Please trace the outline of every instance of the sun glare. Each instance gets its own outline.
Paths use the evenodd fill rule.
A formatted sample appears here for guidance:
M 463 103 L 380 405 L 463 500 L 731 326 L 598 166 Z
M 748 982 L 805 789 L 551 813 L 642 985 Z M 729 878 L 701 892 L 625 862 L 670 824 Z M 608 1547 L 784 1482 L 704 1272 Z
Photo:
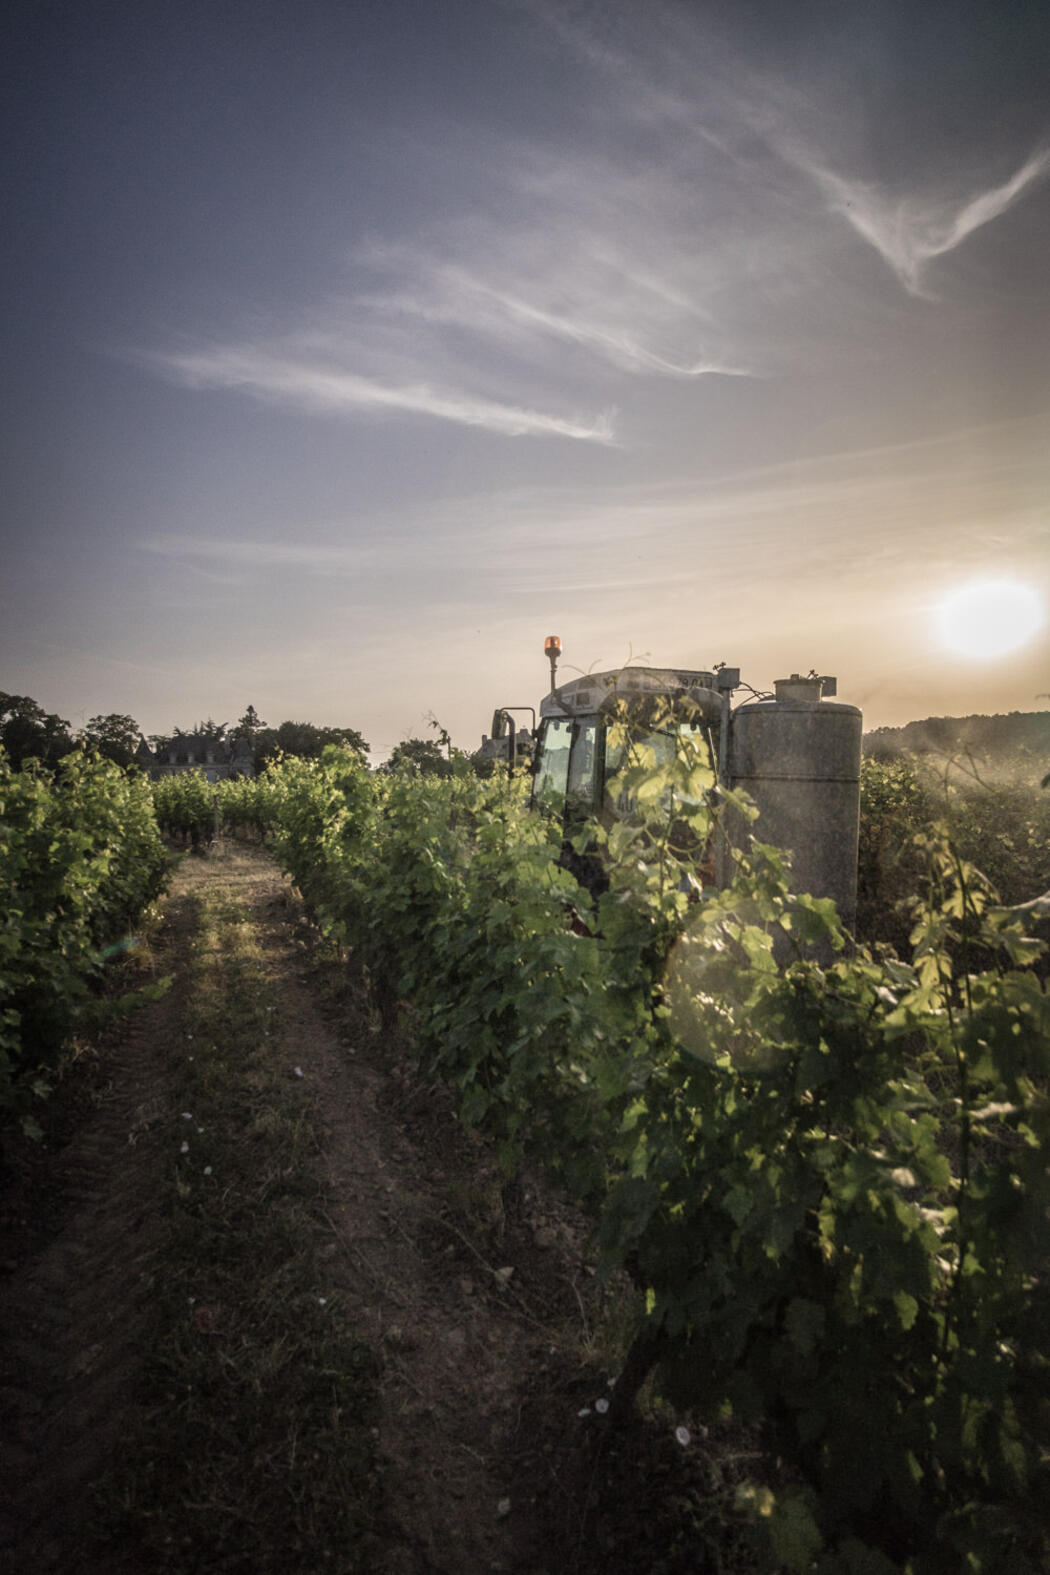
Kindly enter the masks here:
M 945 599 L 937 610 L 938 631 L 943 643 L 956 653 L 976 658 L 999 657 L 1019 648 L 1044 626 L 1047 614 L 1040 598 L 1030 587 L 1008 580 L 983 580 L 963 587 Z

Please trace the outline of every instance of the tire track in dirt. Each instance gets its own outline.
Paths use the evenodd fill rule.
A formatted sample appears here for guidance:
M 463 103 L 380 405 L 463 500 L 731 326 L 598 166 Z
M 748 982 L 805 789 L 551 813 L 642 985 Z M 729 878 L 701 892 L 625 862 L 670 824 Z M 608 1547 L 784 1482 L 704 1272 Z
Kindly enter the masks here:
M 95 1495 L 117 1450 L 139 1425 L 135 1396 L 148 1299 L 165 1233 L 158 1211 L 164 1168 L 157 1134 L 169 1109 L 164 1042 L 178 1017 L 178 1001 L 171 996 L 144 1007 L 101 1047 L 95 1067 L 75 1067 L 54 1100 L 57 1107 L 84 1095 L 84 1084 L 93 1072 L 96 1082 L 88 1109 L 63 1148 L 37 1151 L 19 1145 L 4 1197 L 4 1239 L 0 1255 L 6 1274 L 0 1320 L 0 1477 L 6 1490 L 0 1517 L 0 1561 L 23 1575 L 73 1574 L 96 1569 L 84 1537 L 96 1516 Z M 149 973 L 154 979 L 177 970 L 193 925 L 191 904 L 175 893 L 153 943 Z

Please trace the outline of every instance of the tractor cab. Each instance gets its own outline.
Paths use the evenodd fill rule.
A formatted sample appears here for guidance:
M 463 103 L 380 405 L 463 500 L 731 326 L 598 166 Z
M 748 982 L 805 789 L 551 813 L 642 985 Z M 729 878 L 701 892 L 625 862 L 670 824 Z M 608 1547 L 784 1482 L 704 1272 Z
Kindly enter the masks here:
M 634 746 L 644 746 L 657 769 L 674 755 L 679 737 L 689 735 L 700 747 L 700 754 L 717 778 L 722 721 L 736 673 L 629 667 L 582 677 L 556 688 L 541 702 L 530 803 L 554 811 L 563 821 L 563 861 L 584 884 L 596 890 L 605 884 L 599 860 L 590 855 L 579 856 L 572 848 L 572 840 L 588 821 L 598 818 L 609 824 L 627 811 L 621 796 L 613 798 L 610 782 L 626 763 L 625 754 Z
M 551 668 L 551 689 L 541 702 L 532 748 L 531 804 L 554 813 L 563 821 L 562 863 L 594 892 L 608 883 L 599 857 L 575 852 L 579 832 L 596 818 L 610 825 L 630 810 L 610 785 L 625 763 L 624 752 L 638 745 L 657 768 L 670 758 L 683 734 L 697 741 L 718 786 L 744 789 L 759 813 L 756 832 L 740 814 L 727 813 L 714 848 L 697 849 L 696 872 L 701 883 L 725 884 L 738 854 L 754 836 L 791 852 L 798 890 L 834 898 L 848 928 L 855 920 L 862 716 L 856 706 L 832 703 L 837 681 L 813 672 L 777 680 L 770 695 L 749 689 L 743 703 L 733 706 L 733 695 L 741 685 L 739 669 L 722 666 L 713 671 L 629 666 L 556 684 L 561 642 L 551 635 L 544 646 Z
M 718 744 L 722 702 L 713 673 L 629 667 L 578 679 L 557 688 L 541 702 L 531 798 L 533 804 L 568 809 L 584 817 L 606 811 L 606 783 L 624 764 L 623 726 L 613 729 L 614 721 L 626 719 L 630 742 L 645 743 L 654 753 L 656 766 L 662 764 L 675 750 L 675 734 L 688 734 L 700 741 L 713 770 L 717 770 Z

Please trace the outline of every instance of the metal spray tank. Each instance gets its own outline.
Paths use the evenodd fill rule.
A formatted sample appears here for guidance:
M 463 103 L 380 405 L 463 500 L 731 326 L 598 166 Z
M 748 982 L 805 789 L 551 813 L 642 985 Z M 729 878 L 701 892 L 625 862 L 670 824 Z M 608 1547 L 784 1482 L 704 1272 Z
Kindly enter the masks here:
M 730 839 L 739 846 L 746 836 L 789 850 L 792 856 L 792 886 L 796 890 L 834 899 L 845 927 L 852 931 L 856 920 L 862 714 L 856 706 L 832 702 L 837 688 L 835 678 L 796 674 L 775 682 L 775 697 L 745 702 L 731 714 L 723 779 L 732 787 L 746 790 L 760 813 L 752 828 L 736 820 Z

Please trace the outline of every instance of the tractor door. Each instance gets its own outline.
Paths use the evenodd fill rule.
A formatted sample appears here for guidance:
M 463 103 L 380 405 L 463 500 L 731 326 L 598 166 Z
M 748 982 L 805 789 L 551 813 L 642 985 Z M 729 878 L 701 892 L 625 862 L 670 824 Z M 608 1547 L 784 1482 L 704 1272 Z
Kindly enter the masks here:
M 543 805 L 573 819 L 583 819 L 594 813 L 600 804 L 602 736 L 597 715 L 573 718 L 545 718 L 541 725 L 535 760 L 531 799 L 533 806 Z
M 560 861 L 584 885 L 593 890 L 602 890 L 607 883 L 599 861 L 592 855 L 578 855 L 572 847 L 572 840 L 601 808 L 604 759 L 604 727 L 597 714 L 574 717 L 547 717 L 541 724 L 535 760 L 531 803 L 554 812 L 562 822 L 562 849 Z

